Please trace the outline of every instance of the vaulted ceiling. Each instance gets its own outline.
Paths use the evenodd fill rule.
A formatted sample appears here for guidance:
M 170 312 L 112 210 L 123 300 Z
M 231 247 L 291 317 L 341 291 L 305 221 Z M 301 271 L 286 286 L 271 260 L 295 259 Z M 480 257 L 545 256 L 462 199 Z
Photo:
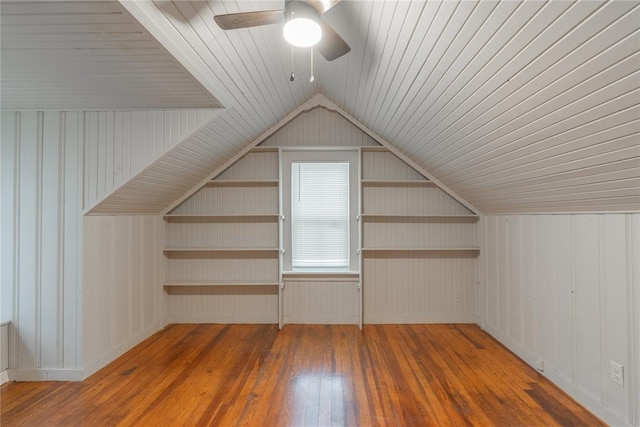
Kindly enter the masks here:
M 0 7 L 1 50 L 0 75 L 2 94 L 0 101 L 3 110 L 88 110 L 172 108 L 216 108 L 222 105 L 192 76 L 116 2 L 103 1 L 41 2 L 13 2 L 1 0 Z
M 175 101 L 172 107 L 225 106 L 208 126 L 209 130 L 193 137 L 203 141 L 200 161 L 210 162 L 210 172 L 246 147 L 315 95 L 322 94 L 352 118 L 412 160 L 484 213 L 611 211 L 640 211 L 640 6 L 638 2 L 441 1 L 343 1 L 326 13 L 325 18 L 353 48 L 349 54 L 330 63 L 315 54 L 315 82 L 309 83 L 311 57 L 308 49 L 291 49 L 282 38 L 280 25 L 222 32 L 213 19 L 214 14 L 282 8 L 282 2 L 172 1 L 96 2 L 129 22 L 103 22 L 106 34 L 118 38 L 117 53 L 135 45 L 161 56 L 162 65 L 144 64 L 145 57 L 118 53 L 118 65 L 137 72 L 120 74 L 117 80 L 127 88 L 138 88 L 135 107 L 131 96 L 119 97 L 105 89 L 117 71 L 112 67 L 98 74 L 97 59 L 90 61 L 82 80 L 98 79 L 103 97 L 91 97 L 104 108 L 158 108 L 154 101 L 164 96 Z M 21 108 L 20 99 L 32 99 L 31 109 L 48 108 L 57 101 L 55 93 L 36 69 L 28 75 L 48 97 L 41 108 L 29 85 L 14 70 L 16 61 L 37 66 L 17 33 L 39 44 L 36 48 L 48 50 L 49 45 L 26 30 L 29 19 L 9 17 L 10 4 L 2 4 L 2 108 Z M 142 85 L 150 76 L 165 89 L 154 95 Z M 70 92 L 80 94 L 77 108 L 86 108 L 81 101 L 89 89 L 81 85 Z M 116 23 L 125 33 L 135 27 L 141 30 L 136 36 L 117 34 Z M 59 108 L 72 108 L 73 97 L 66 97 Z M 172 168 L 169 156 L 155 166 Z M 189 85 L 182 98 L 175 86 Z M 14 35 L 5 42 L 7 22 Z M 157 74 L 173 65 L 177 71 Z M 170 204 L 173 193 L 158 204 Z M 293 83 L 288 78 L 292 69 L 297 77 Z M 53 49 L 43 58 L 57 58 Z M 184 141 L 182 151 L 195 141 Z M 81 48 L 71 58 L 81 58 Z M 16 51 L 5 49 L 12 42 Z M 54 37 L 51 43 L 67 40 Z M 4 93 L 12 94 L 6 103 Z

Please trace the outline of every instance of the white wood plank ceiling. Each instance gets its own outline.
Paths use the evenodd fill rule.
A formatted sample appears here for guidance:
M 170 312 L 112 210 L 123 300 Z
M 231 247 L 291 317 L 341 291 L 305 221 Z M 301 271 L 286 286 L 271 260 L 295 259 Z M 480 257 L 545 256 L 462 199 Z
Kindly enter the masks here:
M 212 123 L 217 130 L 198 153 L 210 159 L 212 170 L 235 150 L 249 143 L 318 92 L 320 92 L 485 213 L 612 211 L 640 211 L 640 3 L 633 1 L 544 2 L 534 1 L 441 1 L 343 1 L 324 15 L 327 21 L 345 38 L 353 51 L 332 63 L 315 54 L 316 82 L 308 83 L 310 54 L 298 48 L 294 54 L 293 70 L 298 78 L 292 83 L 287 79 L 291 70 L 291 50 L 281 36 L 281 25 L 229 31 L 220 31 L 213 19 L 214 14 L 282 8 L 282 2 L 154 1 L 121 1 L 122 6 L 228 109 Z M 166 163 L 164 167 L 178 174 L 189 166 Z M 171 203 L 169 194 L 156 205 Z
M 3 110 L 68 110 L 182 108 L 220 108 L 219 102 L 190 74 L 116 2 L 101 1 L 41 2 L 21 2 L 0 1 L 1 57 L 0 71 L 2 90 L 1 105 Z

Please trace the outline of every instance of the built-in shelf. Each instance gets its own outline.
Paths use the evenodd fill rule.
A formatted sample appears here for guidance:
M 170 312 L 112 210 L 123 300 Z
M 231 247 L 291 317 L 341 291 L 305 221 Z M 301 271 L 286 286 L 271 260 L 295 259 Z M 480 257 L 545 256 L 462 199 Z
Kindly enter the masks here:
M 217 179 L 208 181 L 207 186 L 277 186 L 280 181 L 277 179 L 267 179 L 245 180 L 234 180 Z
M 252 252 L 279 252 L 279 248 L 212 248 L 192 247 L 190 248 L 166 248 L 162 251 L 165 253 L 178 252 L 201 252 L 222 253 L 233 252 L 231 253 Z
M 411 248 L 362 248 L 361 251 L 364 252 L 386 252 L 393 251 L 422 252 L 440 252 L 463 251 L 478 251 L 481 249 L 478 247 L 442 247 L 418 248 L 415 247 Z
M 215 221 L 225 219 L 247 219 L 251 220 L 266 219 L 271 219 L 276 220 L 281 216 L 278 214 L 168 214 L 163 216 L 165 220 L 195 219 Z
M 249 151 L 254 152 L 278 152 L 278 147 L 266 146 L 256 146 L 258 147 L 254 147 Z
M 452 220 L 461 220 L 476 221 L 479 219 L 479 215 L 469 214 L 445 215 L 423 214 L 361 214 L 360 216 L 363 220 L 388 219 L 397 221 L 408 220 L 432 221 L 436 222 Z
M 277 286 L 280 284 L 276 282 L 240 282 L 226 281 L 222 282 L 206 281 L 165 281 L 162 286 L 178 286 L 176 287 L 191 286 L 210 287 L 221 286 Z
M 362 152 L 389 152 L 389 151 L 386 147 L 380 146 L 363 146 L 361 147 L 360 147 Z
M 361 182 L 363 186 L 422 186 L 435 187 L 435 185 L 432 181 L 426 180 L 398 180 L 370 179 L 362 179 Z

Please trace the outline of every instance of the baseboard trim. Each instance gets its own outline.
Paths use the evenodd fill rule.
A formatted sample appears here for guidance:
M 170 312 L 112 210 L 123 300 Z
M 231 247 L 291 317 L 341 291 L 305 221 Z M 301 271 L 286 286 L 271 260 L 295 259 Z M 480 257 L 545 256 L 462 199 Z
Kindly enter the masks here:
M 0 372 L 0 385 L 4 384 L 8 382 L 9 382 L 9 378 L 7 370 L 3 370 L 5 371 Z
M 609 425 L 614 426 L 634 427 L 629 421 L 612 412 L 595 398 L 582 390 L 561 374 L 547 360 L 544 372 L 537 371 L 583 406 Z M 535 369 L 536 356 L 512 341 L 511 339 L 485 323 L 483 329 L 522 360 Z
M 45 381 L 81 381 L 83 378 L 83 373 L 82 369 L 59 369 L 37 368 L 31 369 L 10 369 L 6 371 L 8 375 L 8 381 L 30 382 Z
M 429 324 L 452 323 L 476 324 L 476 320 L 475 315 L 431 315 L 427 316 L 419 315 L 414 316 L 392 315 L 381 315 L 365 316 L 362 323 L 367 324 Z
M 344 316 L 340 317 L 330 316 L 311 316 L 297 315 L 295 316 L 285 316 L 284 321 L 285 324 L 309 324 L 332 325 L 358 325 L 358 316 Z
M 88 378 L 131 349 L 163 328 L 162 322 L 158 322 L 137 335 L 132 337 L 122 344 L 116 347 L 96 360 L 87 363 L 82 371 L 82 379 Z

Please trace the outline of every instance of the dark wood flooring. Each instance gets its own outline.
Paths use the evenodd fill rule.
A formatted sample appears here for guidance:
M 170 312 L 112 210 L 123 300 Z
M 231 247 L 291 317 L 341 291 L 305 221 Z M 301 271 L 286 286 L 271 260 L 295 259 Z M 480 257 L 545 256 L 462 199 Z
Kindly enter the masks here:
M 603 423 L 474 325 L 400 325 L 366 326 L 362 332 L 353 326 L 319 326 L 287 325 L 279 333 L 275 325 L 171 325 L 142 343 L 85 381 L 78 383 L 9 383 L 0 387 L 0 425 L 5 426 L 97 426 L 120 425 L 153 426 L 425 426 L 531 426 L 576 425 L 595 426 Z

